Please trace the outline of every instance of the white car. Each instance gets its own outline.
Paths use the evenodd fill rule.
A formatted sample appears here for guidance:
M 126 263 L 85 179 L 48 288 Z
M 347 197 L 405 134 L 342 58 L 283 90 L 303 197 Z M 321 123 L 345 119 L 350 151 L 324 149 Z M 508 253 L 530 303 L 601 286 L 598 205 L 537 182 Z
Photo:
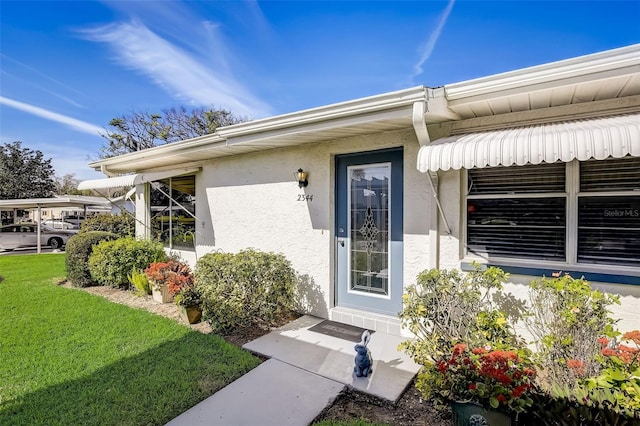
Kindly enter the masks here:
M 38 237 L 38 229 L 37 224 L 26 224 L 14 224 L 0 227 L 0 250 L 12 250 L 16 248 L 27 247 L 37 247 Z M 63 247 L 71 236 L 77 234 L 78 230 L 68 230 L 54 229 L 42 224 L 41 228 L 40 241 L 41 246 L 47 246 L 53 249 L 59 249 Z
M 43 220 L 42 224 L 54 229 L 58 230 L 61 229 L 67 230 L 68 229 L 78 229 L 78 226 L 72 223 L 66 221 L 58 220 Z

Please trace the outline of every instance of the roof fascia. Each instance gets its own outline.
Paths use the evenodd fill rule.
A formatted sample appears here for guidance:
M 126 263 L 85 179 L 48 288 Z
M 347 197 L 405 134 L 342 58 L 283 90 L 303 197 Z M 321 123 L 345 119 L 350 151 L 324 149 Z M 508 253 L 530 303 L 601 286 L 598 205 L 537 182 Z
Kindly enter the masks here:
M 411 88 L 329 105 L 263 119 L 233 125 L 219 128 L 216 132 L 230 144 L 229 140 L 233 138 L 288 128 L 299 128 L 303 126 L 344 118 L 370 114 L 376 115 L 383 111 L 397 109 L 410 105 L 419 100 L 427 100 L 426 89 L 423 85 Z
M 494 98 L 499 98 L 515 94 L 537 90 L 541 90 L 564 85 L 587 83 L 600 79 L 610 78 L 640 71 L 640 43 L 620 48 L 541 65 L 452 84 L 445 85 L 446 96 L 451 106 L 488 100 Z

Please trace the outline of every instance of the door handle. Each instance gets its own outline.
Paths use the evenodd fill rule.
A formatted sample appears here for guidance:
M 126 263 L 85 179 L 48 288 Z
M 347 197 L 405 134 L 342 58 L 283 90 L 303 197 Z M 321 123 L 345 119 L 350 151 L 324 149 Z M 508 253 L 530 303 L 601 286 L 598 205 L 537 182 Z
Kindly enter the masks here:
M 343 239 L 338 239 L 338 242 L 342 248 L 343 247 L 345 246 L 345 240 Z

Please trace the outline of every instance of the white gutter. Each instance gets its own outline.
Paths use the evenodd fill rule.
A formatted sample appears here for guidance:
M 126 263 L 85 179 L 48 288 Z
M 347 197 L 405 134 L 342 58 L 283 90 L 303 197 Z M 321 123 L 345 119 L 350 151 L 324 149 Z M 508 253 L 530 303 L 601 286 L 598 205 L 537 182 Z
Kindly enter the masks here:
M 496 96 L 503 97 L 513 93 L 530 92 L 534 90 L 559 87 L 559 81 L 563 85 L 614 77 L 640 71 L 640 43 L 625 47 L 531 67 L 466 81 L 445 85 L 446 96 L 451 105 L 455 105 L 485 100 Z
M 411 88 L 329 105 L 263 119 L 233 125 L 219 128 L 215 131 L 219 136 L 227 141 L 232 138 L 262 133 L 285 128 L 289 128 L 330 121 L 342 118 L 357 116 L 392 110 L 404 107 L 409 107 L 416 101 L 426 99 L 426 89 L 423 85 Z

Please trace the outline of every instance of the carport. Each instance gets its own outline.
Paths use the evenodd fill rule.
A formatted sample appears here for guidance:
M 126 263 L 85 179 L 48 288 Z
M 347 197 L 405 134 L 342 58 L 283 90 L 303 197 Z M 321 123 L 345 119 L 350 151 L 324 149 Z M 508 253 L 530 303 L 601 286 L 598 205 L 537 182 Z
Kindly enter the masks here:
M 32 210 L 36 209 L 38 213 L 37 228 L 38 239 L 37 240 L 37 253 L 41 253 L 41 244 L 40 240 L 41 230 L 41 212 L 42 208 L 83 208 L 86 217 L 87 208 L 91 206 L 102 207 L 111 207 L 112 201 L 98 197 L 80 196 L 61 196 L 53 198 L 14 199 L 0 200 L 0 211 L 14 211 L 14 221 L 16 216 L 15 210 Z

